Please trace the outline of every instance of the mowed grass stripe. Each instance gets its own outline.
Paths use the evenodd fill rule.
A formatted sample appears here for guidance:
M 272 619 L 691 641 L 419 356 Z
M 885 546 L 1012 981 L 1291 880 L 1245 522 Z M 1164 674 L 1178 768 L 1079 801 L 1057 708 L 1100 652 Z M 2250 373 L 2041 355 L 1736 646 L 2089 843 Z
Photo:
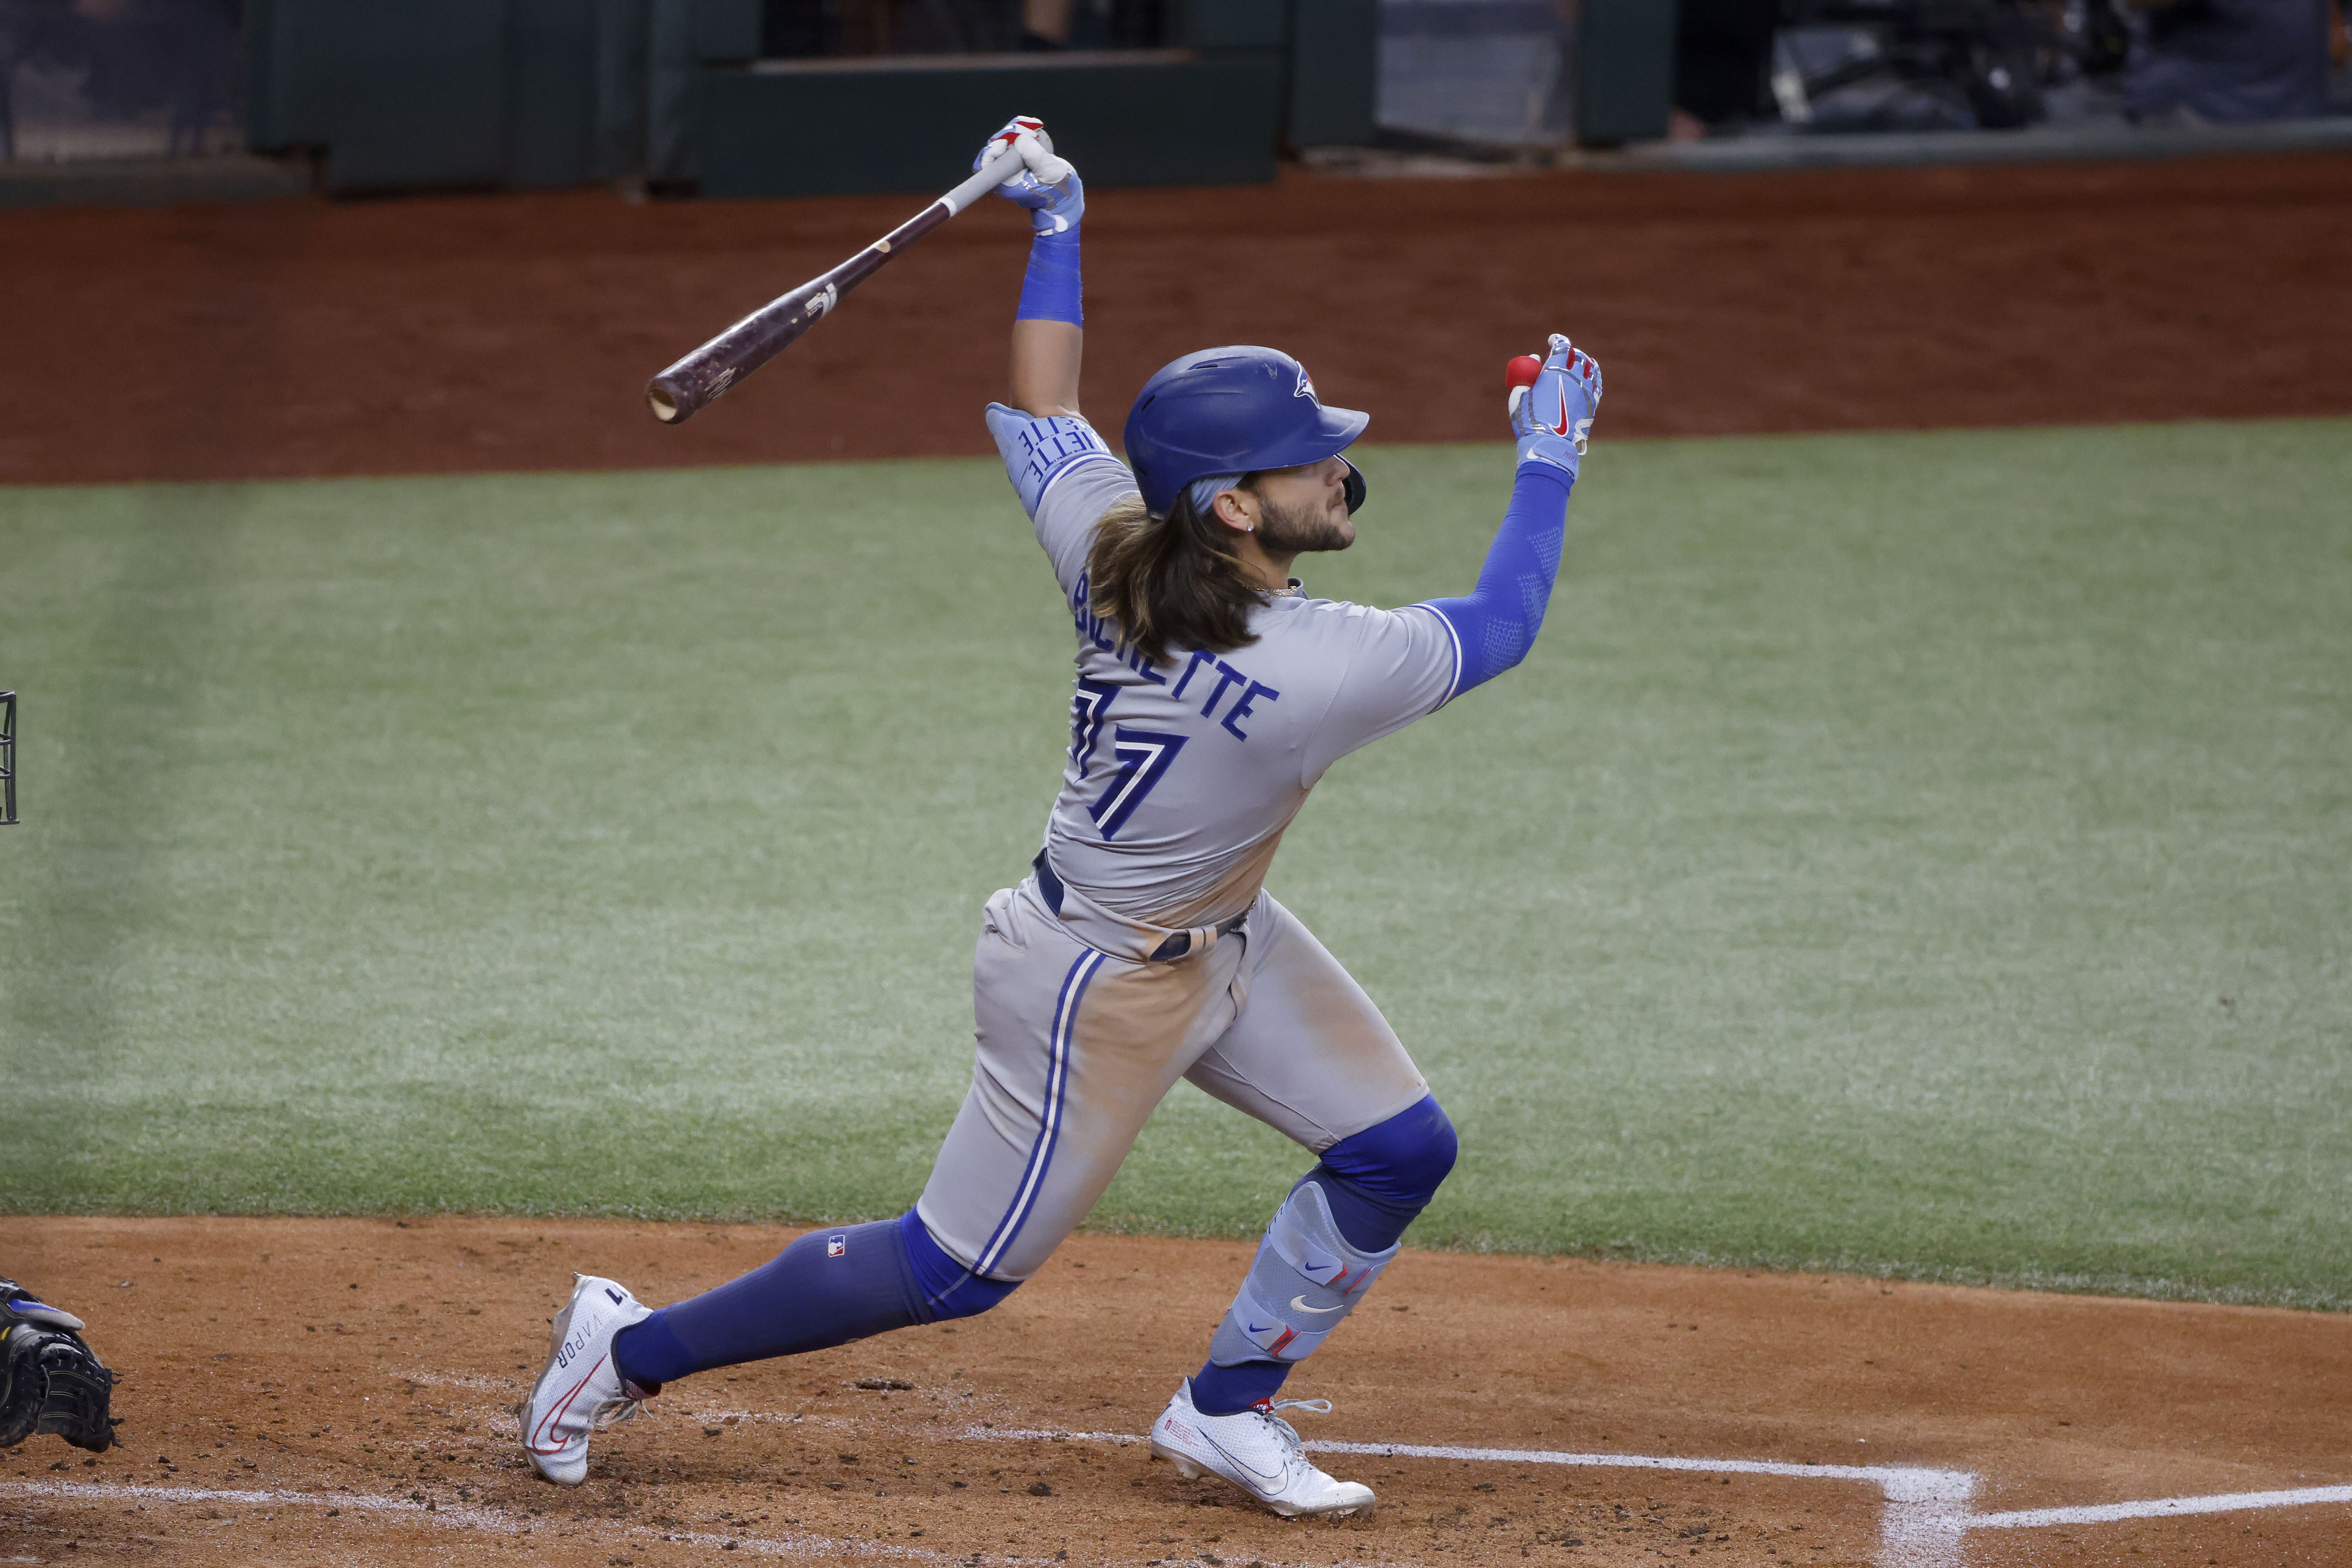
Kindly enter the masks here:
M 2352 1303 L 2352 973 L 2351 423 L 2330 422 L 1601 445 L 1576 500 L 1560 595 L 1527 667 L 1335 769 L 1294 829 L 1271 880 L 1386 1007 L 1463 1129 L 1465 1158 L 1414 1241 L 2336 1306 Z M 687 473 L 0 491 L 0 683 L 23 691 L 23 826 L 0 830 L 0 1022 L 13 1091 L 0 1100 L 0 1203 L 14 1210 L 379 1212 L 436 1208 L 832 1220 L 896 1212 L 914 1193 L 969 1075 L 968 959 L 981 899 L 1019 875 L 1037 838 L 1066 740 L 1068 622 L 994 464 L 933 462 Z M 1508 486 L 1503 448 L 1385 447 L 1366 454 L 1374 494 L 1357 551 L 1308 564 L 1315 591 L 1392 605 L 1467 585 Z M 1172 1095 L 1092 1222 L 1102 1227 L 1247 1236 L 1304 1163 L 1297 1150 L 1187 1089 Z

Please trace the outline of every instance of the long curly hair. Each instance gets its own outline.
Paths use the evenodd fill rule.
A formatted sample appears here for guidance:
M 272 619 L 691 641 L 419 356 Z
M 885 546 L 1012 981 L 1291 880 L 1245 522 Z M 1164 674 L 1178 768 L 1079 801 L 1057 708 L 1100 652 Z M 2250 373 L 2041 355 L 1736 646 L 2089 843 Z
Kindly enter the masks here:
M 1097 525 L 1087 563 L 1092 612 L 1116 623 L 1126 641 L 1155 665 L 1165 661 L 1171 647 L 1225 653 L 1257 640 L 1248 629 L 1249 614 L 1270 596 L 1248 578 L 1223 524 L 1197 508 L 1189 490 L 1180 493 L 1164 520 L 1151 517 L 1139 496 L 1108 510 Z M 1245 476 L 1238 488 L 1247 489 L 1255 476 Z

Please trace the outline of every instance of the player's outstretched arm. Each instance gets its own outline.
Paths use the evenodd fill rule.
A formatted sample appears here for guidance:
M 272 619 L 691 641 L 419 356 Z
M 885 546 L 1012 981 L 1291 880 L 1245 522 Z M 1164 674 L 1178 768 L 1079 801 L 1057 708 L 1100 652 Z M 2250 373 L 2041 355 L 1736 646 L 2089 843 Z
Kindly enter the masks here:
M 1083 184 L 1070 162 L 1056 155 L 1041 121 L 1024 115 L 1012 120 L 982 147 L 974 169 L 1009 142 L 1023 153 L 1024 172 L 999 186 L 996 194 L 1031 211 L 1035 234 L 1012 338 L 1009 397 L 1012 406 L 1038 418 L 1076 415 L 1083 331 L 1079 226 L 1084 211 Z
M 1459 652 L 1454 696 L 1520 663 L 1537 637 L 1556 578 L 1564 536 L 1566 506 L 1603 389 L 1600 366 L 1562 334 L 1549 338 L 1549 353 L 1528 386 L 1513 374 L 1509 408 L 1518 455 L 1513 496 L 1473 592 L 1465 596 L 1428 602 L 1454 628 Z

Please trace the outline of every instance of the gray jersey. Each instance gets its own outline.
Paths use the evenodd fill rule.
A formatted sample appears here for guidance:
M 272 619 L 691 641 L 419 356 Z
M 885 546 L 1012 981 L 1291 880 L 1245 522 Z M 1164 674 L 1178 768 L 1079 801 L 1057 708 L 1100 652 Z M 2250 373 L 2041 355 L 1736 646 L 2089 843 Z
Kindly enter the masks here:
M 1131 475 L 1080 419 L 1039 420 L 992 406 L 990 422 L 1075 619 L 1078 643 L 1070 745 L 1045 847 L 1062 879 L 1117 912 L 1161 926 L 1184 927 L 1223 921 L 1251 906 L 1284 832 L 1318 778 L 1338 758 L 1436 709 L 1452 694 L 1460 660 L 1449 623 L 1426 605 L 1396 611 L 1307 597 L 1297 586 L 1252 613 L 1253 643 L 1224 654 L 1173 649 L 1167 662 L 1150 667 L 1089 605 L 1087 561 L 1096 522 L 1113 506 L 1139 493 Z

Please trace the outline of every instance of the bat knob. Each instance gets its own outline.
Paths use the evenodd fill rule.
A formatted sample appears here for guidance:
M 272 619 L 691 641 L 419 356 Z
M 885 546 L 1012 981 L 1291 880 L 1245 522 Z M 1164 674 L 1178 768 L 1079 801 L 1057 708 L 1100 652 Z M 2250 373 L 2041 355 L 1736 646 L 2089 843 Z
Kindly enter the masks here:
M 1541 373 L 1544 362 L 1538 357 L 1530 354 L 1513 357 L 1507 364 L 1507 390 L 1533 386 Z

